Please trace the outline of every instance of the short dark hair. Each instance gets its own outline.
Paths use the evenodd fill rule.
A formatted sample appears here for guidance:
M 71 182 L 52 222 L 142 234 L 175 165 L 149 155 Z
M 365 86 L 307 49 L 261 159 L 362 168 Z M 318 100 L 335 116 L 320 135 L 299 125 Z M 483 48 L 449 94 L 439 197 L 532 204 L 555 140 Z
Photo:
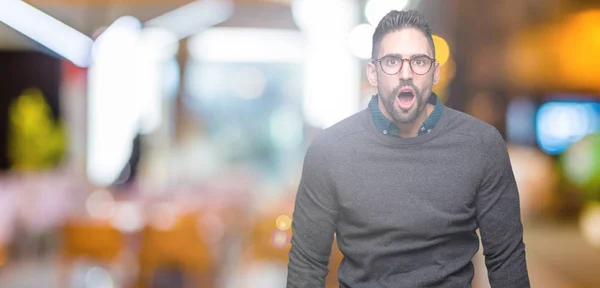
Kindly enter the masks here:
M 422 32 L 428 40 L 432 50 L 433 58 L 435 58 L 435 49 L 430 27 L 423 15 L 414 10 L 402 11 L 392 10 L 381 19 L 373 35 L 372 60 L 376 60 L 377 58 L 381 43 L 384 37 L 389 33 L 397 31 L 406 28 L 414 28 Z

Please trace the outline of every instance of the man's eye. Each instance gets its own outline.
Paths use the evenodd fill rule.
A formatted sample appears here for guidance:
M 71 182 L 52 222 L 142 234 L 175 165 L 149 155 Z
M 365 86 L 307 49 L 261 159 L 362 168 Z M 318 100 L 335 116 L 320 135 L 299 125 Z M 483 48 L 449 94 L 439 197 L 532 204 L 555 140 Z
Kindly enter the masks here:
M 397 60 L 393 59 L 389 59 L 387 62 L 388 65 L 395 65 L 397 64 Z

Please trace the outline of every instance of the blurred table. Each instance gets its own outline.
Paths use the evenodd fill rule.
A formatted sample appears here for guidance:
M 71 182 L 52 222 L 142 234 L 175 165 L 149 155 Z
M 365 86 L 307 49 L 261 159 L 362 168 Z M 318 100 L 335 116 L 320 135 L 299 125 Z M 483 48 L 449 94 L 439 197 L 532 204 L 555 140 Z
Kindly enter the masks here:
M 559 223 L 547 221 L 538 221 L 525 224 L 524 239 L 526 246 L 527 255 L 532 287 L 560 287 L 587 288 L 600 287 L 600 249 L 595 248 L 584 239 L 576 223 Z
M 583 239 L 575 223 L 567 224 L 562 224 L 550 222 L 525 223 L 524 240 L 526 244 L 528 266 L 532 288 L 595 288 L 600 287 L 600 249 L 595 249 Z M 0 271 L 0 287 L 12 288 L 45 287 L 55 287 L 58 261 L 50 259 L 46 261 L 33 260 L 19 263 L 13 263 Z M 484 288 L 490 285 L 476 283 L 472 288 Z M 479 275 L 485 275 L 485 271 L 478 271 Z

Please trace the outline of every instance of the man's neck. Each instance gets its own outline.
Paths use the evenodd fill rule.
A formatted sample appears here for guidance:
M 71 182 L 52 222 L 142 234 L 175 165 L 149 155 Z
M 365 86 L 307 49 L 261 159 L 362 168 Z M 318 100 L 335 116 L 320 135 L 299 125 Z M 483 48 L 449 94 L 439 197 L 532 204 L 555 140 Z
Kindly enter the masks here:
M 413 121 L 409 123 L 396 123 L 395 121 L 391 121 L 397 126 L 399 132 L 399 136 L 403 138 L 407 138 L 414 137 L 418 136 L 419 130 L 423 124 L 423 123 L 432 112 L 435 106 L 429 103 L 427 103 L 425 108 L 423 112 Z
M 387 112 L 380 101 L 378 101 L 379 110 L 383 113 L 384 116 L 398 127 L 398 136 L 404 138 L 417 137 L 419 134 L 419 130 L 427 118 L 431 113 L 435 107 L 432 103 L 427 103 L 423 112 L 413 121 L 409 123 L 398 123 L 390 118 L 387 114 Z

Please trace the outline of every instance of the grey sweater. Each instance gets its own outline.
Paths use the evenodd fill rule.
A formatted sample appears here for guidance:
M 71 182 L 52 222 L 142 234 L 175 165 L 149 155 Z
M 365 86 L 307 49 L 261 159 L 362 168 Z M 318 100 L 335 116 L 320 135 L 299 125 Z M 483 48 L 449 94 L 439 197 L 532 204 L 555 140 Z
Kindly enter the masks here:
M 494 127 L 446 106 L 440 121 L 431 133 L 411 138 L 392 137 L 384 135 L 375 128 L 369 110 L 364 110 L 321 132 L 308 148 L 293 213 L 293 234 L 288 267 L 287 288 L 323 287 L 334 233 L 344 258 L 337 272 L 341 287 L 361 288 L 386 287 L 469 287 L 475 272 L 471 261 L 480 246 L 476 229 L 480 229 L 489 280 L 493 288 L 508 287 L 529 287 L 518 192 L 505 143 Z

